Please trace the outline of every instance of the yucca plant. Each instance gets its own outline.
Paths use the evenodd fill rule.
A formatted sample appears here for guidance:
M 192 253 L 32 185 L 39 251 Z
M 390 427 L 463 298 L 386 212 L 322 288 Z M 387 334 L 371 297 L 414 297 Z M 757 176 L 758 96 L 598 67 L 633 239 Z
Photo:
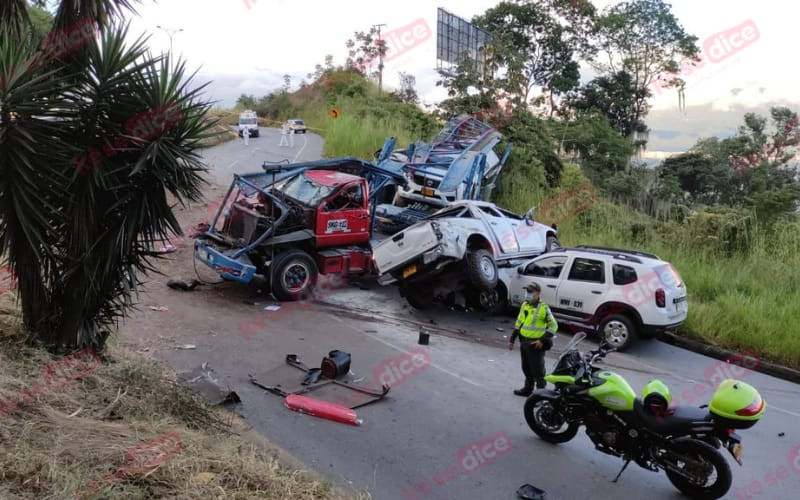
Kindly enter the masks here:
M 204 119 L 211 104 L 203 101 L 181 62 L 171 63 L 167 57 L 150 55 L 145 38 L 128 42 L 127 28 L 120 26 L 122 10 L 132 7 L 127 0 L 63 0 L 55 14 L 53 30 L 40 45 L 29 32 L 25 0 L 3 0 L 0 4 L 0 102 L 0 248 L 17 278 L 23 321 L 31 340 L 39 340 L 52 352 L 67 352 L 90 346 L 100 351 L 117 322 L 132 306 L 139 282 L 136 275 L 152 270 L 153 244 L 181 231 L 168 199 L 168 192 L 180 203 L 199 200 L 202 165 L 199 153 L 203 141 L 212 135 L 213 122 Z

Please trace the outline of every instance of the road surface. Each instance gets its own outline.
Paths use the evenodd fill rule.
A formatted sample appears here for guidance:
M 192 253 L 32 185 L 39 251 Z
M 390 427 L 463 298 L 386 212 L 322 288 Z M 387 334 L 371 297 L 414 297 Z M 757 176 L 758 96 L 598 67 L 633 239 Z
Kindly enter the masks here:
M 606 498 L 624 499 L 681 498 L 663 473 L 651 473 L 631 464 L 618 483 L 611 483 L 623 462 L 595 450 L 582 430 L 570 443 L 554 446 L 541 441 L 526 427 L 522 411 L 523 399 L 511 393 L 523 383 L 518 351 L 507 351 L 507 337 L 512 329 L 511 319 L 437 308 L 428 312 L 411 311 L 393 287 L 382 288 L 369 281 L 330 292 L 311 304 L 284 303 L 277 312 L 263 309 L 274 302 L 265 296 L 253 298 L 246 286 L 228 283 L 198 287 L 193 293 L 167 289 L 167 279 L 194 276 L 190 241 L 169 256 L 162 268 L 167 275 L 150 277 L 138 311 L 123 324 L 121 341 L 136 348 L 143 346 L 181 373 L 207 361 L 244 401 L 235 407 L 255 429 L 308 465 L 345 488 L 369 491 L 374 499 L 514 499 L 517 488 L 526 482 L 546 491 L 549 499 Z M 734 474 L 734 485 L 727 498 L 795 498 L 800 484 L 800 461 L 789 456 L 800 447 L 800 397 L 797 385 L 750 371 L 741 377 L 758 388 L 769 404 L 765 417 L 754 428 L 740 432 L 744 445 L 744 467 L 738 466 L 725 452 Z M 350 352 L 354 376 L 393 382 L 387 398 L 357 411 L 364 424 L 356 428 L 296 413 L 285 408 L 282 399 L 250 383 L 247 377 L 282 365 L 286 354 L 294 353 L 313 366 L 334 348 Z M 719 361 L 653 340 L 633 347 L 630 352 L 609 354 L 605 366 L 623 375 L 637 392 L 652 378 L 659 377 L 669 385 L 677 402 L 706 404 L 710 394 L 706 380 L 725 367 Z M 278 148 L 277 129 L 262 129 L 262 136 L 245 145 L 241 139 L 206 151 L 206 158 L 219 185 L 228 186 L 232 172 L 256 171 L 263 161 L 317 159 L 321 153 L 322 140 L 313 133 L 295 138 L 295 148 Z M 198 206 L 177 213 L 184 225 L 206 218 L 206 207 Z M 569 336 L 561 333 L 548 359 L 549 368 Z M 417 345 L 420 326 L 432 332 L 429 346 Z M 217 277 L 206 268 L 197 267 L 204 280 L 215 281 Z M 166 313 L 149 310 L 150 305 L 168 306 Z M 219 188 L 209 191 L 209 199 L 225 193 Z M 183 344 L 197 344 L 194 350 L 177 349 Z M 585 341 L 586 350 L 595 342 Z

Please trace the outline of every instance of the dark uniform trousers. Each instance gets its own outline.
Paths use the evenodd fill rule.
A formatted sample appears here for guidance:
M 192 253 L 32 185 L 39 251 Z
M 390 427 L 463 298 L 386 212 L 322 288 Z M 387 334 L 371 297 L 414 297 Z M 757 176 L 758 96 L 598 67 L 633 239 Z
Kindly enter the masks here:
M 526 392 L 532 391 L 535 383 L 537 389 L 546 388 L 546 381 L 543 379 L 546 373 L 545 360 L 545 354 L 546 342 L 550 339 L 532 339 L 520 337 L 520 348 L 522 368 L 525 378 L 525 386 L 523 390 Z M 537 340 L 541 340 L 542 348 L 538 349 L 534 346 Z

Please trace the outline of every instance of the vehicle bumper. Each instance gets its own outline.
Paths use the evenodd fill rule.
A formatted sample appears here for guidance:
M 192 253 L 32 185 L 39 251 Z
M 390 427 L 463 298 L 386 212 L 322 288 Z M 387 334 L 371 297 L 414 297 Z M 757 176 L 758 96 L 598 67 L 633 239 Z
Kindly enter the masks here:
M 212 269 L 220 275 L 223 279 L 245 283 L 249 283 L 256 275 L 256 268 L 251 264 L 230 258 L 219 250 L 211 246 L 200 240 L 196 240 L 194 250 L 194 258 Z
M 679 321 L 674 323 L 663 325 L 642 325 L 641 329 L 643 334 L 647 336 L 656 336 L 662 333 L 674 331 L 684 323 L 684 321 Z

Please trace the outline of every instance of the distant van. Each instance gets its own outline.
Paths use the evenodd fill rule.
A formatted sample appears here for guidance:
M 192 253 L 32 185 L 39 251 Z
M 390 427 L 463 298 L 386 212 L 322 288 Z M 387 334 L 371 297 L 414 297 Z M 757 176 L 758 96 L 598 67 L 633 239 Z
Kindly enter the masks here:
M 240 137 L 244 137 L 244 131 L 248 129 L 250 137 L 259 137 L 260 135 L 258 124 L 258 119 L 255 111 L 249 110 L 245 110 L 239 115 L 238 128 L 238 133 Z

